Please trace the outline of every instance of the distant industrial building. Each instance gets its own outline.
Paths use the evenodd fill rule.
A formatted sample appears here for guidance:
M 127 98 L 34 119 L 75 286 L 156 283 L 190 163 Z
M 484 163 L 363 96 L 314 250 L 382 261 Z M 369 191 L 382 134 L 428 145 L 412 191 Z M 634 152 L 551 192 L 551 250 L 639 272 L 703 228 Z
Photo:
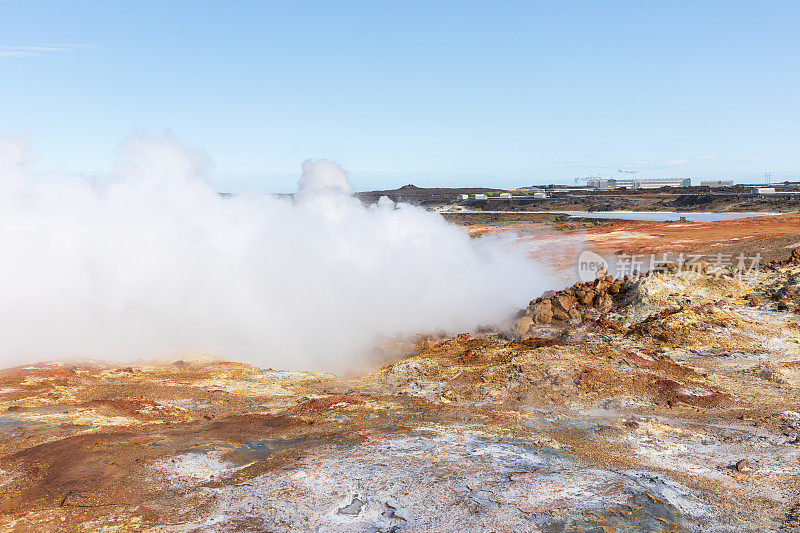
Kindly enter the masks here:
M 460 200 L 465 201 L 469 199 L 469 195 L 467 194 L 461 194 L 460 196 Z
M 475 194 L 474 197 L 475 200 L 487 200 L 488 198 L 489 197 L 485 194 Z
M 512 196 L 511 193 L 505 192 L 507 193 L 501 193 L 499 194 L 499 198 L 504 199 L 511 199 Z
M 628 189 L 638 189 L 638 180 L 634 179 L 616 179 L 614 188 L 621 189 L 623 188 Z
M 720 188 L 733 187 L 734 184 L 732 180 L 706 180 L 700 182 L 700 186 L 704 186 L 714 188 Z
M 773 187 L 754 187 L 750 190 L 753 194 L 764 195 L 768 195 L 775 194 L 777 190 Z
M 613 179 L 593 178 L 588 180 L 587 181 L 587 187 L 595 189 L 599 189 L 604 190 L 613 189 L 617 188 L 616 184 L 617 180 Z
M 594 189 L 604 190 L 621 189 L 623 188 L 632 190 L 639 189 L 657 189 L 663 187 L 691 187 L 691 178 L 685 178 L 646 179 L 636 179 L 592 178 L 587 181 L 587 186 Z
M 533 194 L 533 198 L 538 199 L 543 199 L 547 198 L 547 196 L 545 192 L 540 192 L 534 192 Z
M 666 179 L 656 179 L 634 180 L 637 185 L 632 188 L 651 189 L 657 189 L 663 187 L 691 187 L 691 178 L 668 178 Z

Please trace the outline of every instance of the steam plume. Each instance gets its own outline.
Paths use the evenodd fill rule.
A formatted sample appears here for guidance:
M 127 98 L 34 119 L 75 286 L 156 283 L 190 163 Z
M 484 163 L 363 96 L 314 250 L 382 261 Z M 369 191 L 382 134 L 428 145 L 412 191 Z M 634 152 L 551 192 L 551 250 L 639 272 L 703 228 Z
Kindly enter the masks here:
M 351 195 L 345 171 L 329 160 L 305 161 L 295 201 L 252 194 L 221 198 L 206 181 L 208 158 L 167 138 L 132 137 L 122 144 L 122 159 L 100 184 L 74 176 L 45 176 L 31 171 L 27 144 L 15 138 L 0 138 L 0 367 L 36 360 L 84 356 L 110 360 L 163 356 L 177 351 L 198 350 L 278 368 L 337 370 L 358 362 L 379 337 L 442 329 L 457 332 L 501 318 L 542 289 L 544 273 L 506 240 L 473 239 L 434 213 L 386 200 L 366 209 Z

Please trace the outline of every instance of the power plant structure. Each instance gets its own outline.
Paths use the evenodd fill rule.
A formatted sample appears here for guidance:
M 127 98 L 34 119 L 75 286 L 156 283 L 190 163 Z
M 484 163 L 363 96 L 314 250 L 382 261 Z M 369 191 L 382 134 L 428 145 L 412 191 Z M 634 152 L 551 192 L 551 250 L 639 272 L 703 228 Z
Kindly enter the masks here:
M 658 189 L 664 187 L 691 187 L 691 178 L 685 178 L 642 179 L 636 178 L 629 179 L 601 178 L 592 178 L 587 181 L 587 187 L 601 190 L 626 189 L 630 190 L 647 189 Z

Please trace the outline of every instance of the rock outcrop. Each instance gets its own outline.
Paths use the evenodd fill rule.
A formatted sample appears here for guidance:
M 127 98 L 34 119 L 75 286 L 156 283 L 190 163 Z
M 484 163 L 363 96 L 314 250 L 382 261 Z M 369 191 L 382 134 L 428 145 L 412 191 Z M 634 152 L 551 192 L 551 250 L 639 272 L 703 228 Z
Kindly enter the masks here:
M 592 282 L 577 282 L 572 287 L 559 291 L 549 291 L 531 302 L 525 310 L 523 316 L 516 321 L 514 331 L 516 338 L 523 338 L 534 325 L 555 325 L 578 324 L 588 320 L 595 320 L 626 304 L 626 296 L 633 286 L 640 280 L 640 276 L 628 277 L 616 279 L 609 275 L 597 279 Z
M 772 270 L 780 267 L 792 265 L 800 265 L 800 248 L 794 248 L 787 259 L 770 261 L 765 264 L 763 268 L 766 270 Z

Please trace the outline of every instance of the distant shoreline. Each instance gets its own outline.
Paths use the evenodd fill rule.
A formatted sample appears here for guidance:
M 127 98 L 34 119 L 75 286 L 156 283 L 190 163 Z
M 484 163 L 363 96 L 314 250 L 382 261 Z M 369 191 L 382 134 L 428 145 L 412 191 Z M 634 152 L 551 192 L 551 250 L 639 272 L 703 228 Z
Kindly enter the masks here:
M 366 204 L 377 202 L 380 197 L 387 197 L 394 201 L 414 204 L 438 211 L 473 211 L 487 213 L 514 212 L 534 214 L 576 212 L 595 213 L 617 212 L 716 213 L 783 213 L 800 212 L 800 191 L 791 190 L 777 194 L 756 194 L 742 188 L 721 192 L 702 187 L 668 188 L 658 190 L 618 192 L 608 195 L 606 191 L 593 192 L 562 190 L 546 191 L 547 197 L 515 196 L 508 198 L 499 198 L 501 191 L 497 189 L 463 188 L 423 188 L 407 185 L 394 190 L 359 192 L 354 195 Z M 487 195 L 488 198 L 475 198 L 476 195 Z

